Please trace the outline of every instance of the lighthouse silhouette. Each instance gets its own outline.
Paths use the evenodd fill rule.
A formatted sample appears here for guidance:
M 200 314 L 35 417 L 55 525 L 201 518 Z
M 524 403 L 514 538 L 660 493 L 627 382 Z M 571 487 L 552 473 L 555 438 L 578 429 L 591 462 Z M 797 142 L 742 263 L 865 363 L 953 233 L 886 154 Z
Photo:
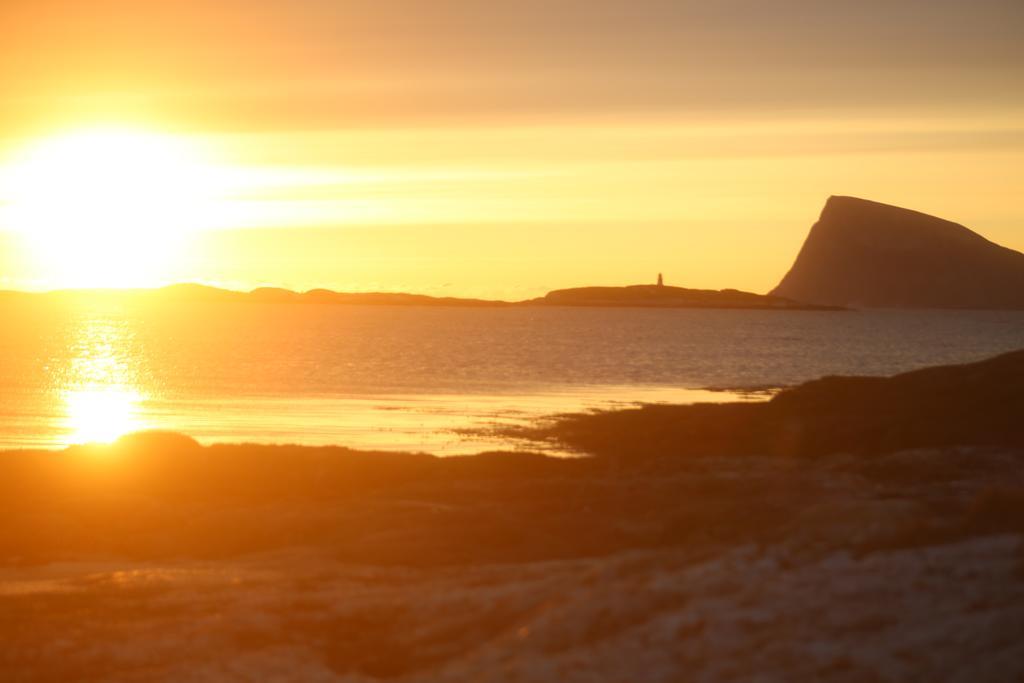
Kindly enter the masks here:
M 662 287 L 664 286 L 662 273 L 659 273 L 657 279 L 657 285 L 658 287 Z

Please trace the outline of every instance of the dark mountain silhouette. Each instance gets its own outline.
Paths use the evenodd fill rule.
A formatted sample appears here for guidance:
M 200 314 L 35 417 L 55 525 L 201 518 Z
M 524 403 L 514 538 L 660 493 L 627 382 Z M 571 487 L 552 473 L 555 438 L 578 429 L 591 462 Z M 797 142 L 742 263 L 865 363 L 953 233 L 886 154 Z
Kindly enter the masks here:
M 818 221 L 812 228 L 793 266 L 780 283 L 770 294 L 816 304 L 858 307 L 1024 309 L 1024 254 L 995 244 L 961 225 L 911 210 L 852 197 L 829 197 Z

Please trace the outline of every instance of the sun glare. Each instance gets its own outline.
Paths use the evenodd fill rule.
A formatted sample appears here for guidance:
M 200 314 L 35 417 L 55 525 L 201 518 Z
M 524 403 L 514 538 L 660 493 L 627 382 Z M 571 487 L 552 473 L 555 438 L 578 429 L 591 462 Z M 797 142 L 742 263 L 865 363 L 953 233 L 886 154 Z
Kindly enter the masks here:
M 139 413 L 139 404 L 142 398 L 138 393 L 122 387 L 100 386 L 102 387 L 71 390 L 64 393 L 63 398 L 67 417 L 65 426 L 68 432 L 67 443 L 71 444 L 86 443 L 108 443 L 128 433 L 145 428 Z
M 197 150 L 183 140 L 173 136 L 128 129 L 95 129 L 54 137 L 27 148 L 4 170 L 5 209 L 2 222 L 20 235 L 42 283 L 51 287 L 127 287 L 159 284 L 167 275 L 166 270 L 184 248 L 188 234 L 200 226 L 208 198 L 204 181 L 208 169 Z

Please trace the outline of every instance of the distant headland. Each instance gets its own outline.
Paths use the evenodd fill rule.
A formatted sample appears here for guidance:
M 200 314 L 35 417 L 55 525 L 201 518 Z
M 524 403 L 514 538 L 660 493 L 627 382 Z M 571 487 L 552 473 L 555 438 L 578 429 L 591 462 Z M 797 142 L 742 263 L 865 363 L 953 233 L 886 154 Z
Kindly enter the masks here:
M 770 294 L 816 304 L 871 308 L 1019 309 L 1024 309 L 1024 254 L 996 244 L 960 224 L 911 210 L 853 197 L 833 196 L 828 199 L 818 221 L 813 226 L 791 269 Z

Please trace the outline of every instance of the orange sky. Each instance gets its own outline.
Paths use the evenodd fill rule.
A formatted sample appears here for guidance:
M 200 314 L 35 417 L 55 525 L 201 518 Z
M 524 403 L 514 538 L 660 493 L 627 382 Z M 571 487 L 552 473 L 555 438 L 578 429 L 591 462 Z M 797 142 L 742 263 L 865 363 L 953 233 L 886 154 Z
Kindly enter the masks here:
M 192 279 L 242 288 L 268 283 L 300 288 L 377 289 L 517 298 L 568 285 L 651 281 L 662 270 L 671 284 L 766 291 L 782 276 L 828 194 L 850 194 L 902 205 L 956 220 L 1007 246 L 1024 250 L 1024 6 L 1015 0 L 830 3 L 798 2 L 584 1 L 491 3 L 450 0 L 390 2 L 267 1 L 169 2 L 6 0 L 0 6 L 0 205 L 0 287 L 35 288 L 92 284 L 151 284 Z M 33 192 L 34 212 L 42 200 L 66 207 L 58 230 L 27 240 L 18 179 L 39 145 L 99 126 L 106 130 L 141 130 L 195 154 L 195 171 L 169 176 L 128 154 L 72 164 L 93 181 L 149 185 L 142 214 L 69 199 L 77 185 L 66 179 Z M 202 211 L 181 212 L 181 176 L 204 181 Z M 184 234 L 174 251 L 156 246 L 155 225 Z M 91 240 L 88 263 L 71 267 L 67 258 Z M 109 230 L 111 212 L 140 237 Z M 47 244 L 75 244 L 58 259 Z M 166 259 L 132 258 L 148 248 Z M 130 273 L 116 264 L 146 264 Z

